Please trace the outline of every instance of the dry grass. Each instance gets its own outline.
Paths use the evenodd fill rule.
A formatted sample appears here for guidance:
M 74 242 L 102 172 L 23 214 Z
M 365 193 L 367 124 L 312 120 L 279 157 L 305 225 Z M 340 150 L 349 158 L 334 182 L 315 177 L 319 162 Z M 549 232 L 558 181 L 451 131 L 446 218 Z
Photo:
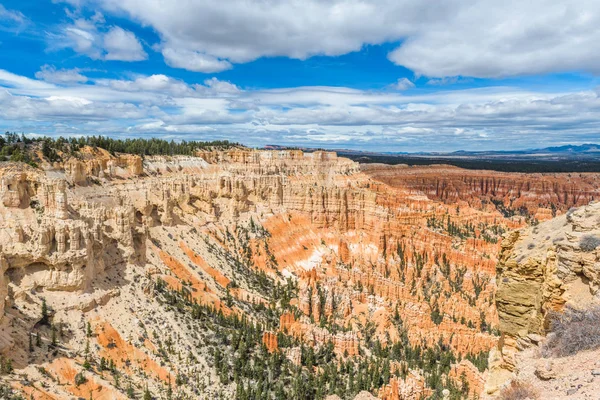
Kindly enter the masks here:
M 500 394 L 500 400 L 524 400 L 529 399 L 534 400 L 539 399 L 539 393 L 535 387 L 531 383 L 515 380 L 510 383 L 510 385 L 503 389 Z
M 546 342 L 542 348 L 542 355 L 546 357 L 549 356 L 568 356 L 584 350 L 593 349 L 600 347 L 600 306 L 596 306 L 588 309 L 581 310 L 570 307 L 565 308 L 564 312 L 560 313 L 556 313 L 551 316 L 551 332 L 548 336 Z
M 579 245 L 580 249 L 584 251 L 589 252 L 595 250 L 600 244 L 600 238 L 594 235 L 586 235 L 582 237 L 581 237 Z

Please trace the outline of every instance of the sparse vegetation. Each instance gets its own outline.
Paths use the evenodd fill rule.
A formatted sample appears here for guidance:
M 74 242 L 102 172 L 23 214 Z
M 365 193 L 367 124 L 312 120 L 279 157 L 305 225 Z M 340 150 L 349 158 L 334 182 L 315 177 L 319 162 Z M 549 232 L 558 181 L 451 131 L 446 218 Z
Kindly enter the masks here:
M 18 394 L 7 384 L 0 384 L 0 399 L 13 400 L 24 400 L 24 398 Z
M 88 380 L 83 372 L 80 372 L 76 374 L 74 380 L 75 385 L 78 386 L 85 384 Z
M 40 322 L 41 324 L 45 325 L 49 324 L 49 316 L 47 304 L 45 299 L 42 299 L 41 313 L 41 317 Z
M 566 307 L 563 313 L 553 313 L 551 316 L 551 334 L 549 334 L 547 340 L 542 349 L 543 354 L 547 356 L 568 356 L 584 350 L 593 349 L 600 347 L 600 306 L 596 306 L 588 309 L 581 310 L 570 307 Z
M 5 374 L 9 374 L 13 372 L 13 370 L 12 359 L 1 356 L 0 357 L 0 374 L 4 375 Z
M 539 393 L 531 383 L 517 380 L 514 380 L 505 388 L 501 391 L 500 396 L 500 400 L 537 400 L 539 397 Z
M 589 252 L 595 250 L 600 244 L 600 237 L 593 235 L 585 235 L 581 237 L 579 244 L 580 249 L 584 251 Z

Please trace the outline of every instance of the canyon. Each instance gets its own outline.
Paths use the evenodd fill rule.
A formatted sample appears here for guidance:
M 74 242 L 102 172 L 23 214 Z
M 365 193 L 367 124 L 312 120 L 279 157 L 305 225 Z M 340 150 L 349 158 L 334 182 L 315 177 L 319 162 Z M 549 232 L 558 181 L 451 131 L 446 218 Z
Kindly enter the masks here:
M 476 398 L 498 395 L 502 385 L 519 375 L 518 354 L 543 339 L 548 310 L 560 310 L 574 297 L 588 305 L 600 284 L 595 252 L 581 252 L 578 245 L 581 235 L 596 232 L 598 205 L 586 206 L 600 197 L 600 174 L 523 174 L 465 170 L 447 166 L 415 167 L 359 164 L 326 151 L 252 150 L 240 147 L 199 150 L 196 155 L 140 156 L 85 146 L 73 154 L 59 152 L 60 160 L 51 162 L 38 153 L 37 168 L 21 163 L 0 163 L 0 361 L 7 390 L 36 399 L 204 398 L 208 399 L 289 398 L 368 398 L 369 394 L 381 399 Z

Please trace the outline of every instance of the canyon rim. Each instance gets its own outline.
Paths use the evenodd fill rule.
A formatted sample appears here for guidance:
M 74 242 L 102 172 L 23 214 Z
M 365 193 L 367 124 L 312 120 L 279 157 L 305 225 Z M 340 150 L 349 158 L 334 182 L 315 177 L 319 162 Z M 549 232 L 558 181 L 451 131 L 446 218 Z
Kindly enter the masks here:
M 600 399 L 600 47 L 600 1 L 453 0 L 433 3 L 409 0 L 0 0 L 0 400 L 592 400 Z

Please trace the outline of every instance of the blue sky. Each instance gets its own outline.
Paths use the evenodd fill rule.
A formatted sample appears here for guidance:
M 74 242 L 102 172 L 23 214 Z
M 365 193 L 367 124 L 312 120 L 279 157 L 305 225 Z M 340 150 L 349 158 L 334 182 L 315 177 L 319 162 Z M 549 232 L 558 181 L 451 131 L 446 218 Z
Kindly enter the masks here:
M 450 0 L 432 7 L 415 0 L 301 0 L 248 2 L 243 0 L 208 1 L 138 0 L 0 0 L 0 128 L 36 135 L 102 135 L 130 137 L 160 136 L 169 139 L 231 139 L 254 147 L 269 144 L 393 151 L 438 151 L 534 148 L 571 143 L 600 142 L 600 102 L 598 94 L 600 63 L 600 7 L 582 0 L 563 5 L 547 0 L 512 2 Z

